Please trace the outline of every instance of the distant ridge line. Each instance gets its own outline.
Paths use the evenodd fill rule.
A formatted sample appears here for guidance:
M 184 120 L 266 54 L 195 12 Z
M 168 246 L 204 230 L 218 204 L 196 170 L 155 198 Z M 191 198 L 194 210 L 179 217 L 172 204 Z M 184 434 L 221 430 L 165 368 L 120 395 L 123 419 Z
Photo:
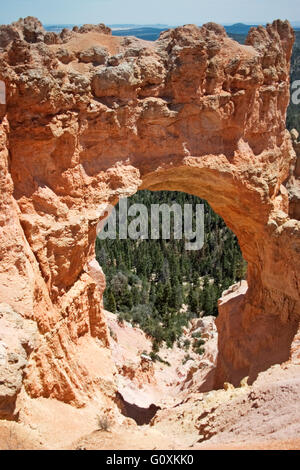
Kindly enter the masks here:
M 131 35 L 139 37 L 143 39 L 154 40 L 158 38 L 160 33 L 168 29 L 177 27 L 179 25 L 152 24 L 154 25 L 120 24 L 110 24 L 108 25 L 112 30 L 113 35 L 120 36 L 126 36 Z M 256 27 L 260 24 L 253 24 L 235 23 L 231 25 L 224 25 L 225 30 L 229 34 L 247 34 L 251 27 Z M 63 28 L 67 28 L 72 29 L 76 24 L 61 24 L 57 23 L 55 24 L 45 24 L 44 28 L 48 31 L 60 32 Z M 300 30 L 300 22 L 293 22 L 291 23 L 295 30 Z M 82 26 L 82 24 L 77 24 L 77 26 Z

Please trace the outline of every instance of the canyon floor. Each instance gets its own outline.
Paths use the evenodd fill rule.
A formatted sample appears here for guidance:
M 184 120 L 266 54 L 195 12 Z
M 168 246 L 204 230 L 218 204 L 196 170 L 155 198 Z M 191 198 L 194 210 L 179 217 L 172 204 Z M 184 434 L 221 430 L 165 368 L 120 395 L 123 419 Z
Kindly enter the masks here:
M 20 413 L 17 422 L 0 421 L 0 449 L 80 449 L 85 450 L 200 449 L 300 449 L 300 362 L 294 357 L 292 362 L 273 366 L 260 374 L 252 385 L 247 385 L 247 377 L 237 389 L 227 382 L 222 390 L 208 391 L 217 351 L 217 334 L 213 316 L 195 319 L 185 331 L 182 340 L 192 340 L 199 332 L 205 341 L 203 356 L 196 355 L 190 347 L 188 351 L 176 344 L 172 349 L 162 348 L 158 354 L 164 362 L 150 360 L 148 354 L 151 350 L 151 342 L 139 328 L 135 328 L 126 322 L 119 324 L 116 315 L 106 312 L 110 335 L 110 355 L 101 358 L 106 365 L 107 383 L 101 386 L 108 396 L 111 385 L 108 373 L 112 371 L 117 399 L 102 404 L 96 396 L 84 407 L 78 409 L 56 400 L 43 398 L 32 399 L 22 392 L 18 402 Z

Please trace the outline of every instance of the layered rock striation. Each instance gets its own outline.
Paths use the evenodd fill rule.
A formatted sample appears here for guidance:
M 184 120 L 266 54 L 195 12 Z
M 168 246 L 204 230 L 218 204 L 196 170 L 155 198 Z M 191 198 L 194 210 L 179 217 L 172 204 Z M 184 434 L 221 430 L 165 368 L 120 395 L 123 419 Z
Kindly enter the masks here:
M 236 384 L 247 375 L 253 380 L 258 372 L 275 363 L 289 360 L 293 339 L 299 327 L 300 304 L 299 291 L 300 223 L 289 209 L 291 203 L 286 185 L 296 158 L 290 135 L 285 128 L 286 111 L 289 100 L 289 66 L 294 34 L 288 22 L 278 20 L 266 27 L 251 28 L 244 46 L 227 37 L 224 28 L 211 22 L 199 28 L 189 25 L 166 31 L 153 43 L 131 38 L 112 37 L 107 27 L 86 25 L 57 35 L 45 32 L 37 19 L 28 18 L 0 29 L 0 79 L 6 87 L 6 102 L 0 109 L 0 254 L 0 299 L 25 319 L 35 321 L 38 331 L 38 339 L 28 357 L 23 378 L 24 389 L 32 397 L 52 397 L 81 407 L 99 385 L 100 375 L 79 357 L 79 344 L 92 341 L 96 351 L 107 347 L 109 338 L 101 303 L 105 280 L 101 269 L 94 260 L 96 228 L 101 212 L 101 204 L 116 203 L 120 197 L 133 194 L 139 189 L 184 191 L 206 199 L 237 236 L 244 256 L 248 263 L 247 286 L 227 294 L 220 303 L 218 320 L 219 350 L 214 387 L 222 386 L 225 380 Z

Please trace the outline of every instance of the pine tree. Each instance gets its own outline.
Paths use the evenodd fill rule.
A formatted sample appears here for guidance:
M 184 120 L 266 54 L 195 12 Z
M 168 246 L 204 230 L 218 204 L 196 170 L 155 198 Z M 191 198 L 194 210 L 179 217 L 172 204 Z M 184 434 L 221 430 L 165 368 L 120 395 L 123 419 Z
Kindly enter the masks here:
M 109 290 L 106 298 L 105 307 L 107 310 L 113 313 L 116 313 L 116 301 L 113 292 L 110 290 Z
M 198 290 L 191 286 L 189 291 L 188 298 L 188 305 L 190 312 L 196 316 L 198 314 L 199 310 L 199 299 Z
M 236 280 L 241 282 L 242 280 L 246 278 L 247 270 L 247 264 L 245 260 L 241 258 L 237 260 L 237 261 L 235 273 L 236 277 Z

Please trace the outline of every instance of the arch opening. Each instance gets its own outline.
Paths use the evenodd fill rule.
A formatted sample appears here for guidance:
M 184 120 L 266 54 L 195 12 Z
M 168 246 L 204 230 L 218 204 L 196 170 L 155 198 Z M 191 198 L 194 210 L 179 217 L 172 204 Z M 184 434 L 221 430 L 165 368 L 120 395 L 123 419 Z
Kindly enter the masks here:
M 162 285 L 170 291 L 166 294 L 170 301 L 169 307 L 177 313 L 189 302 L 195 307 L 189 306 L 189 312 L 196 317 L 201 314 L 218 316 L 217 302 L 223 292 L 233 284 L 246 278 L 246 263 L 242 257 L 236 237 L 227 227 L 223 221 L 210 207 L 205 201 L 185 193 L 161 191 L 156 192 L 140 191 L 133 196 L 120 202 L 102 230 L 96 240 L 96 258 L 105 273 L 107 287 L 104 293 L 104 306 L 114 313 L 119 312 L 120 318 L 137 323 L 138 309 L 148 311 L 147 315 L 153 314 L 153 310 L 158 303 L 156 289 Z M 187 233 L 187 221 L 192 223 L 192 233 Z M 204 283 L 206 292 L 200 296 Z M 161 291 L 158 297 L 164 296 Z M 160 214 L 159 219 L 154 216 Z
M 239 289 L 229 289 L 225 298 L 220 301 L 218 310 L 221 314 L 217 320 L 219 335 L 219 350 L 212 388 L 221 388 L 227 379 L 237 387 L 244 377 L 248 376 L 250 384 L 256 379 L 259 372 L 267 369 L 274 364 L 286 362 L 291 356 L 293 343 L 298 331 L 299 318 L 295 310 L 289 317 L 288 326 L 286 322 L 286 297 L 276 292 L 273 286 L 270 294 L 266 295 L 269 285 L 264 285 L 266 280 L 264 269 L 271 267 L 260 265 L 261 258 L 265 253 L 265 247 L 273 233 L 268 226 L 270 215 L 270 206 L 262 203 L 261 194 L 254 188 L 246 184 L 240 174 L 233 175 L 228 160 L 221 171 L 207 161 L 194 158 L 185 160 L 184 164 L 175 162 L 166 168 L 158 168 L 155 159 L 147 166 L 147 171 L 142 177 L 142 183 L 138 189 L 154 192 L 161 191 L 175 191 L 196 196 L 208 201 L 215 212 L 221 216 L 228 227 L 237 236 L 243 257 L 248 265 L 247 282 Z M 273 295 L 281 300 L 277 306 L 270 298 Z M 218 165 L 223 157 L 214 156 Z M 273 280 L 277 283 L 275 271 Z M 267 299 L 267 306 L 263 304 Z
M 191 380 L 195 391 L 208 391 L 214 387 L 213 378 L 217 355 L 217 336 L 215 322 L 218 312 L 218 300 L 227 289 L 234 284 L 234 290 L 245 289 L 246 263 L 243 259 L 236 237 L 227 227 L 224 222 L 210 207 L 207 202 L 184 192 L 141 190 L 131 197 L 120 200 L 102 228 L 96 240 L 96 258 L 106 277 L 106 289 L 103 295 L 106 314 L 111 338 L 110 343 L 114 359 L 122 379 L 119 392 L 122 399 L 120 409 L 127 416 L 132 417 L 140 423 L 151 415 L 153 403 L 161 404 L 164 394 L 186 396 Z M 186 212 L 191 214 L 193 234 L 185 231 Z M 200 228 L 204 229 L 202 245 L 196 239 Z M 153 218 L 154 210 L 160 209 L 160 220 Z M 137 343 L 135 348 L 128 344 L 130 338 Z M 186 243 L 186 236 L 191 236 L 193 243 Z M 195 370 L 206 369 L 197 377 Z M 178 231 L 178 212 L 182 220 Z M 131 327 L 139 331 L 131 333 Z

